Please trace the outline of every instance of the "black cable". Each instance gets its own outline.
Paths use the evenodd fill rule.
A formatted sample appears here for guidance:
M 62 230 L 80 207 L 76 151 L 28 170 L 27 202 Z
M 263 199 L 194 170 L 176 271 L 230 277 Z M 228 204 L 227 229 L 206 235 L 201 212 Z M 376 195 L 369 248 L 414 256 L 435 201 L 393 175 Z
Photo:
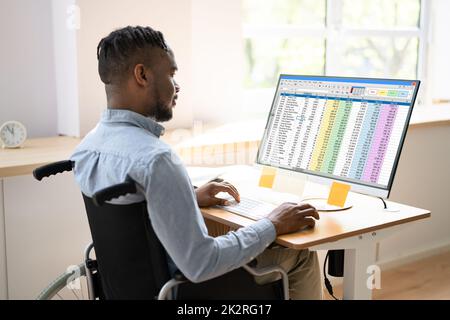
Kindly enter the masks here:
M 384 208 L 385 209 L 387 209 L 387 205 L 385 201 L 382 197 L 377 197 L 383 202 Z
M 331 283 L 327 277 L 326 268 L 327 261 L 329 256 L 329 251 L 327 251 L 327 252 L 324 263 L 323 270 L 325 285 L 326 288 L 328 292 L 335 300 L 339 300 L 339 299 L 335 297 L 333 293 L 333 289 Z

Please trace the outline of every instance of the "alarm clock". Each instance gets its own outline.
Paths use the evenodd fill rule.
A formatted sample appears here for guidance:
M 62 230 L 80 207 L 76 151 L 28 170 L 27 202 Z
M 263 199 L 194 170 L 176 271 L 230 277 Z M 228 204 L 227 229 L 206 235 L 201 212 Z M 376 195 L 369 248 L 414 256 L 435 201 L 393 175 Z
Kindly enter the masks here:
M 21 123 L 17 121 L 8 121 L 0 126 L 0 141 L 4 149 L 5 148 L 18 148 L 22 146 L 27 136 L 26 127 Z

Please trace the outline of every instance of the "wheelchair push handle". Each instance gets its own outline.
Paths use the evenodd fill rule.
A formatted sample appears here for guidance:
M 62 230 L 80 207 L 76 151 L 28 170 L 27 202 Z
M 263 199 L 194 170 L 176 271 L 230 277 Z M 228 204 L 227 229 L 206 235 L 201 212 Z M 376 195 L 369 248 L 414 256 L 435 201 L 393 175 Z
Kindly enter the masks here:
M 128 181 L 123 183 L 118 184 L 102 189 L 96 192 L 92 197 L 93 202 L 97 206 L 101 206 L 107 201 L 128 194 L 136 193 L 137 189 L 134 181 Z
M 34 178 L 40 181 L 45 177 L 46 177 L 67 171 L 72 171 L 74 164 L 74 162 L 70 160 L 64 160 L 62 161 L 56 162 L 45 165 L 40 167 L 33 170 L 33 174 Z

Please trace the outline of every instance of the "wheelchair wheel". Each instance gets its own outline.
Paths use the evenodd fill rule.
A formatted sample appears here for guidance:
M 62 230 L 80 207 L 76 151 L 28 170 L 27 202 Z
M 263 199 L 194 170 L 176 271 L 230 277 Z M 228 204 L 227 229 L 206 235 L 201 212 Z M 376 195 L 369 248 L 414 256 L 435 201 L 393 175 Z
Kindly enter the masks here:
M 71 267 L 59 276 L 53 281 L 38 295 L 37 300 L 88 300 L 88 288 L 86 276 L 86 269 L 84 263 Z

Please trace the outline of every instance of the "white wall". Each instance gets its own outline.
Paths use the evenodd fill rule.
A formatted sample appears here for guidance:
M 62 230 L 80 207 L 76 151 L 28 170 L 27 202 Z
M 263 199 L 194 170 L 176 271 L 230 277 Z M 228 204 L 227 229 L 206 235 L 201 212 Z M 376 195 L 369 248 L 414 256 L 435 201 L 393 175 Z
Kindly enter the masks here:
M 446 0 L 433 0 L 432 5 L 429 51 L 429 78 L 431 85 L 427 87 L 430 89 L 429 96 L 434 99 L 443 99 L 450 100 L 450 59 L 448 58 L 450 50 L 449 32 L 450 30 L 450 1 Z
M 168 128 L 181 127 L 191 127 L 194 120 L 221 122 L 237 119 L 241 104 L 243 59 L 241 25 L 241 0 L 228 1 L 212 0 L 171 0 L 162 2 L 154 0 L 133 0 L 126 3 L 119 0 L 112 1 L 104 0 L 78 0 L 76 4 L 80 7 L 81 21 L 81 29 L 77 32 L 79 101 L 81 135 L 87 133 L 97 122 L 101 112 L 106 106 L 104 88 L 98 77 L 97 69 L 96 48 L 100 39 L 115 29 L 128 25 L 147 25 L 163 32 L 167 41 L 174 51 L 179 69 L 176 79 L 182 87 L 172 121 L 164 125 Z
M 119 0 L 77 0 L 80 9 L 81 19 L 80 29 L 77 33 L 78 63 L 78 73 L 81 135 L 86 134 L 97 122 L 101 112 L 106 108 L 106 99 L 103 85 L 98 77 L 96 50 L 99 41 L 113 30 L 129 25 L 144 25 L 162 31 L 169 45 L 173 48 L 179 69 L 177 80 L 181 86 L 181 91 L 174 114 L 174 118 L 167 127 L 182 126 L 189 127 L 192 123 L 192 80 L 191 76 L 192 66 L 191 27 L 191 1 L 168 0 L 164 1 L 152 0 L 132 0 L 127 2 Z
M 193 89 L 194 119 L 198 120 L 221 123 L 240 120 L 242 101 L 242 86 L 243 80 L 244 58 L 242 35 L 241 8 L 241 0 L 226 1 L 218 0 L 193 0 L 192 9 L 193 15 L 192 19 L 193 75 Z
M 43 136 L 53 136 L 57 134 L 83 136 L 96 124 L 102 111 L 106 108 L 106 99 L 103 85 L 100 80 L 97 71 L 96 47 L 100 39 L 115 29 L 129 25 L 147 25 L 163 32 L 169 44 L 174 50 L 179 68 L 177 79 L 182 88 L 174 115 L 174 119 L 165 126 L 169 128 L 178 127 L 190 127 L 192 123 L 193 100 L 192 61 L 192 0 L 181 1 L 133 0 L 126 2 L 118 0 L 98 0 L 94 1 L 82 0 L 2 0 L 0 14 L 1 37 L 7 45 L 0 50 L 0 87 L 2 91 L 0 98 L 0 122 L 12 119 L 19 120 L 27 126 L 30 137 Z M 74 30 L 66 27 L 74 12 L 67 11 L 73 3 L 79 7 L 80 19 L 80 30 Z
M 53 54 L 53 44 L 52 21 L 51 0 L 0 0 L 0 36 L 1 40 L 0 61 L 0 123 L 9 120 L 19 120 L 27 126 L 29 137 L 48 136 L 53 136 L 57 134 L 57 104 L 55 90 L 55 76 Z
M 78 86 L 77 63 L 76 31 L 77 25 L 77 8 L 75 5 L 75 0 L 52 0 L 53 35 L 54 39 L 54 58 L 56 85 L 56 89 L 58 116 L 57 120 L 58 126 L 58 133 L 70 136 L 79 136 L 80 132 Z
M 450 136 L 450 124 L 432 124 L 416 125 L 409 128 L 399 163 L 390 197 L 391 200 L 426 209 L 431 210 L 431 219 L 414 223 L 406 227 L 391 237 L 381 242 L 380 247 L 380 262 L 389 262 L 400 258 L 445 246 L 450 246 L 450 189 L 449 185 L 450 179 L 450 150 L 449 146 Z

